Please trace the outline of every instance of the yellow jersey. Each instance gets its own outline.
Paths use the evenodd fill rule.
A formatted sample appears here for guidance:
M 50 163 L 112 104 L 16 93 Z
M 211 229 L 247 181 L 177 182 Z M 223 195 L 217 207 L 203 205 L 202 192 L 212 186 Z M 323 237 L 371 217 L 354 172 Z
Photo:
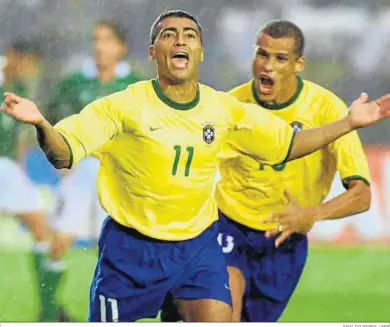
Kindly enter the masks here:
M 287 200 L 284 195 L 285 188 L 301 206 L 308 207 L 320 204 L 328 194 L 336 172 L 338 170 L 344 184 L 349 179 L 360 179 L 369 184 L 369 174 L 367 161 L 357 132 L 351 132 L 323 149 L 302 158 L 280 165 L 272 165 L 260 164 L 247 155 L 236 153 L 228 145 L 225 149 L 225 154 L 220 164 L 220 170 L 221 178 L 216 187 L 216 199 L 219 209 L 227 216 L 241 224 L 257 230 L 267 230 L 275 227 L 275 224 L 263 223 L 272 213 L 283 210 L 287 204 Z M 289 102 L 275 106 L 264 104 L 258 97 L 253 80 L 234 89 L 229 93 L 241 101 L 258 105 L 258 111 L 267 110 L 288 123 L 297 131 L 304 129 L 314 128 L 339 119 L 348 114 L 348 108 L 336 95 L 314 83 L 298 78 L 298 90 Z
M 224 143 L 229 142 L 230 147 L 241 153 L 245 153 L 260 162 L 275 164 L 283 162 L 288 156 L 294 134 L 294 130 L 282 120 L 264 110 L 259 111 L 256 105 L 243 104 L 230 95 L 200 84 L 195 99 L 187 104 L 175 103 L 164 95 L 156 79 L 132 84 L 127 89 L 96 101 L 86 106 L 79 114 L 71 116 L 58 123 L 55 127 L 64 137 L 72 152 L 72 165 L 99 149 L 100 168 L 98 174 L 98 194 L 101 205 L 112 218 L 122 225 L 133 228 L 150 237 L 163 240 L 184 240 L 196 237 L 217 219 L 217 209 L 212 194 L 214 179 L 218 164 L 217 157 Z

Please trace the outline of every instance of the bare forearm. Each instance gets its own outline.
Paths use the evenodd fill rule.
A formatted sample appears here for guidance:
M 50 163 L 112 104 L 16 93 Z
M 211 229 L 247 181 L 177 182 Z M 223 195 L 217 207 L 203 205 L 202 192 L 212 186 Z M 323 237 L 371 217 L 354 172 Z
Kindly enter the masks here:
M 292 148 L 291 154 L 288 159 L 288 161 L 296 159 L 305 156 L 318 150 L 326 146 L 336 140 L 340 137 L 352 131 L 348 118 L 344 118 L 335 122 L 330 123 L 317 128 L 310 129 L 301 131 L 297 133 L 293 143 Z
M 371 200 L 371 195 L 369 186 L 365 184 L 361 181 L 356 181 L 360 184 L 355 185 L 351 187 L 345 192 L 338 196 L 332 199 L 317 206 L 307 209 L 312 212 L 312 214 L 316 221 L 334 219 L 338 219 L 354 215 L 368 210 L 370 206 Z
M 55 130 L 51 124 L 47 120 L 43 120 L 41 124 L 35 125 L 37 132 L 37 140 L 41 148 L 49 161 L 54 167 L 58 169 L 65 168 L 69 168 L 71 164 L 71 154 L 68 146 L 61 134 Z

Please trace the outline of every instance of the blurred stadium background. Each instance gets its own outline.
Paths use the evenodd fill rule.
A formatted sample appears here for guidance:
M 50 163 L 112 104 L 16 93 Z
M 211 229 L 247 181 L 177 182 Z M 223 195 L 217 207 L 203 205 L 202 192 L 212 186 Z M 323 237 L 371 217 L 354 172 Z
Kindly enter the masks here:
M 267 20 L 279 18 L 292 20 L 302 28 L 307 39 L 306 55 L 308 60 L 303 76 L 328 88 L 349 102 L 364 90 L 373 98 L 390 90 L 390 2 L 386 0 L 239 0 L 199 0 L 195 1 L 165 0 L 161 1 L 145 0 L 0 0 L 0 7 L 7 9 L 0 12 L 0 51 L 4 51 L 11 41 L 20 37 L 38 40 L 44 55 L 42 74 L 46 87 L 44 93 L 40 94 L 43 103 L 50 90 L 64 74 L 80 68 L 91 53 L 90 31 L 94 23 L 101 18 L 114 18 L 126 26 L 130 47 L 129 59 L 134 68 L 146 78 L 153 77 L 154 65 L 147 60 L 148 36 L 150 25 L 159 13 L 168 9 L 184 9 L 196 15 L 204 27 L 206 60 L 202 66 L 201 81 L 221 90 L 227 90 L 249 79 L 251 72 L 250 65 L 255 32 Z M 340 221 L 317 224 L 310 235 L 312 244 L 307 267 L 296 292 L 281 321 L 390 321 L 390 172 L 390 120 L 360 133 L 367 151 L 373 182 L 373 200 L 370 212 Z M 37 293 L 27 254 L 32 244 L 31 236 L 11 217 L 2 215 L 0 219 L 0 321 L 34 321 L 38 314 Z M 60 294 L 60 302 L 80 321 L 86 320 L 89 287 L 96 256 L 94 240 L 79 240 L 66 258 L 71 269 Z M 330 197 L 341 192 L 341 185 L 335 181 Z

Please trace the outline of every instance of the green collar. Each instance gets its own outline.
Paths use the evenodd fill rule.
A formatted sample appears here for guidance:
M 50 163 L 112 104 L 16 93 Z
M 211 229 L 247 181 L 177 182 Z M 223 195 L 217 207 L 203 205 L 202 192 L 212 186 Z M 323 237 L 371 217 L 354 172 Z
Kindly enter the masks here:
M 264 108 L 272 110 L 276 110 L 283 109 L 289 106 L 295 102 L 299 96 L 303 88 L 303 83 L 302 79 L 298 76 L 297 77 L 297 89 L 293 96 L 287 101 L 283 103 L 277 104 L 270 104 L 265 102 L 261 100 L 258 94 L 255 82 L 255 80 L 252 81 L 252 93 L 254 98 L 257 103 L 258 104 Z
M 179 110 L 189 110 L 197 106 L 200 100 L 200 94 L 199 87 L 198 87 L 195 98 L 191 101 L 187 103 L 178 103 L 168 98 L 163 92 L 157 80 L 158 79 L 152 79 L 152 85 L 155 92 L 159 99 L 167 105 L 174 109 Z

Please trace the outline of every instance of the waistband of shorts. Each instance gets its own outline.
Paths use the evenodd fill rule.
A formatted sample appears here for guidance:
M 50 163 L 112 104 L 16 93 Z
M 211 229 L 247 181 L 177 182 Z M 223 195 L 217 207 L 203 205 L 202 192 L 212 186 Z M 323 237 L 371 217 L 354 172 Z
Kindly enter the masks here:
M 210 229 L 215 228 L 216 222 L 214 222 L 204 231 L 200 234 L 194 238 L 186 240 L 180 241 L 174 241 L 176 240 L 171 241 L 158 239 L 147 236 L 141 233 L 137 230 L 133 228 L 122 225 L 109 215 L 106 219 L 110 220 L 115 227 L 117 229 L 124 232 L 130 236 L 134 237 L 141 240 L 159 243 L 162 244 L 176 244 L 182 242 L 188 242 L 194 239 L 202 236 L 206 231 Z
M 150 237 L 145 235 L 141 233 L 137 230 L 133 228 L 122 225 L 113 218 L 109 216 L 105 219 L 109 219 L 115 228 L 131 236 L 141 240 L 159 243 L 163 244 L 164 243 L 174 243 L 178 241 L 170 241 L 162 240 Z
M 224 218 L 228 223 L 232 225 L 238 229 L 242 232 L 252 232 L 257 233 L 261 235 L 264 235 L 266 231 L 254 229 L 245 225 L 241 224 L 236 221 L 232 219 L 221 211 L 221 210 L 218 209 L 218 211 Z

